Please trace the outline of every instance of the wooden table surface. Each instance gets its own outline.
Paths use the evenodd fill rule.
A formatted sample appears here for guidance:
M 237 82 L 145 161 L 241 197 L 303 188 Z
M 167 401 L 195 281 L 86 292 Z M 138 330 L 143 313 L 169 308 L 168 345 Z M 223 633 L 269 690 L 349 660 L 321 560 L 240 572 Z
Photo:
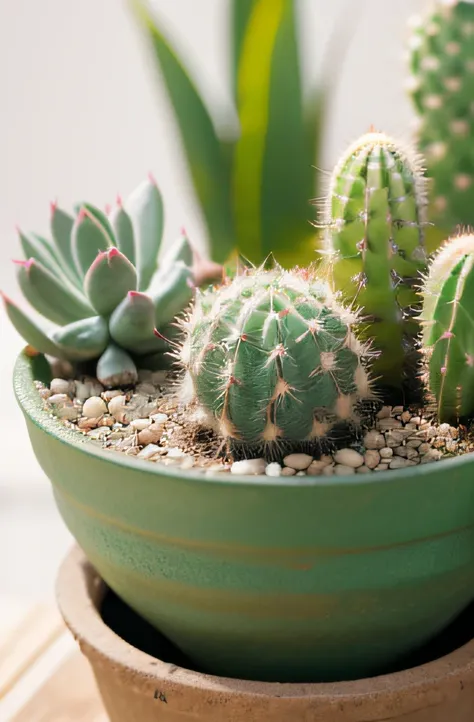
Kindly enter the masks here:
M 108 722 L 108 718 L 103 709 L 92 673 L 87 662 L 78 650 L 76 643 L 66 628 L 55 606 L 44 604 L 26 610 L 16 603 L 0 601 L 0 722 Z

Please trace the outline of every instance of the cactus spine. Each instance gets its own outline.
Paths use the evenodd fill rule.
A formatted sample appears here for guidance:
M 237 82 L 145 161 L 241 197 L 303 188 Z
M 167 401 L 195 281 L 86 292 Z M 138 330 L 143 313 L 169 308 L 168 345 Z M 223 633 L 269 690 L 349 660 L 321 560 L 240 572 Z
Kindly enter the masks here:
M 455 422 L 459 419 L 471 415 L 474 410 L 474 235 L 465 235 L 450 240 L 440 251 L 433 262 L 423 288 L 424 300 L 422 318 L 424 327 L 423 344 L 426 351 L 429 373 L 429 388 L 436 397 L 439 421 L 444 422 Z
M 413 313 L 418 301 L 416 290 L 419 274 L 426 269 L 426 256 L 424 248 L 424 224 L 426 199 L 424 179 L 416 159 L 412 159 L 395 141 L 381 133 L 370 132 L 349 148 L 334 171 L 331 186 L 326 219 L 326 250 L 330 280 L 335 290 L 340 291 L 344 300 L 361 309 L 366 325 L 362 338 L 372 339 L 374 351 L 380 352 L 373 369 L 374 376 L 379 377 L 381 387 L 393 389 L 396 397 L 402 397 L 401 391 L 409 389 L 415 377 L 418 356 L 416 352 L 419 324 Z
M 434 221 L 451 231 L 459 224 L 464 225 L 474 224 L 474 147 L 471 140 L 474 132 L 474 4 L 465 0 L 447 2 L 436 2 L 428 17 L 415 19 L 410 45 L 410 66 L 412 75 L 409 84 L 409 89 L 420 120 L 418 135 L 419 146 L 426 159 L 428 174 L 433 180 L 431 215 Z
M 187 378 L 198 404 L 216 425 L 221 435 L 230 441 L 235 456 L 258 452 L 271 457 L 274 450 L 301 448 L 301 443 L 321 449 L 321 443 L 340 427 L 357 422 L 356 405 L 359 400 L 370 397 L 370 381 L 365 367 L 369 356 L 368 347 L 357 340 L 352 329 L 356 316 L 336 303 L 325 285 L 315 280 L 310 271 L 289 273 L 277 268 L 271 271 L 258 270 L 237 277 L 233 282 L 217 291 L 198 295 L 193 312 L 185 324 L 187 339 L 180 352 L 180 359 L 187 371 Z

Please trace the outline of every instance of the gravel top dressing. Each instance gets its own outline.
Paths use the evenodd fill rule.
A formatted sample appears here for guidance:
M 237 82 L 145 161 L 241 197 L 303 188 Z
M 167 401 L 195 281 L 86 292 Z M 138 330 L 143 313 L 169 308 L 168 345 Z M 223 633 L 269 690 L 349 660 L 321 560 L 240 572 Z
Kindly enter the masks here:
M 474 436 L 471 430 L 463 426 L 454 427 L 447 424 L 438 425 L 432 412 L 385 405 L 377 414 L 372 428 L 366 430 L 359 440 L 318 458 L 304 453 L 292 453 L 284 457 L 280 463 L 259 458 L 232 461 L 222 440 L 199 420 L 198 413 L 180 403 L 176 390 L 176 379 L 173 373 L 141 371 L 135 389 L 106 390 L 95 378 L 85 377 L 78 380 L 53 379 L 49 388 L 36 381 L 36 385 L 46 408 L 66 425 L 113 452 L 183 469 L 202 469 L 203 473 L 232 473 L 245 475 L 290 476 L 324 476 L 379 472 L 425 464 L 467 453 L 474 449 Z

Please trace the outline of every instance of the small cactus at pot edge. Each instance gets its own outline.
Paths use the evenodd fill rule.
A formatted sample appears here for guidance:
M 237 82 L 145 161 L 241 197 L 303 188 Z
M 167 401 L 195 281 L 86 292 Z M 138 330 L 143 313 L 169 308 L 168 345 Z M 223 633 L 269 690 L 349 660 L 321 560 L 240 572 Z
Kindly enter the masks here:
M 419 301 L 416 290 L 420 275 L 426 268 L 424 237 L 426 194 L 424 178 L 416 158 L 412 159 L 395 141 L 381 133 L 370 132 L 348 149 L 333 173 L 327 209 L 325 254 L 330 281 L 336 291 L 340 291 L 344 300 L 361 309 L 364 316 L 364 337 L 371 340 L 379 355 L 374 363 L 373 372 L 381 387 L 390 390 L 391 396 L 397 403 L 404 400 L 404 395 L 415 392 L 418 360 L 417 345 L 419 324 L 414 312 Z
M 474 129 L 474 2 L 464 0 L 438 1 L 434 3 L 427 16 L 414 18 L 412 34 L 410 41 L 410 64 L 411 76 L 408 87 L 419 117 L 418 140 L 420 149 L 426 159 L 428 173 L 433 183 L 431 216 L 436 223 L 446 228 L 449 234 L 457 225 L 474 225 L 474 147 L 472 140 Z
M 158 269 L 158 255 L 161 245 L 163 226 L 163 206 L 160 192 L 151 178 L 138 187 L 124 206 L 119 199 L 116 209 L 108 216 L 90 204 L 83 203 L 76 207 L 74 218 L 52 204 L 51 226 L 52 242 L 36 234 L 19 232 L 21 244 L 26 260 L 16 261 L 21 291 L 34 310 L 56 325 L 52 330 L 46 331 L 26 312 L 22 310 L 7 297 L 3 296 L 9 318 L 22 337 L 37 352 L 74 362 L 96 362 L 96 373 L 99 380 L 108 387 L 134 383 L 137 378 L 137 368 L 160 365 L 168 348 L 162 334 L 177 334 L 171 322 L 190 304 L 194 291 L 193 252 L 185 234 L 169 249 Z
M 437 255 L 431 266 L 423 287 L 424 302 L 422 314 L 423 330 L 423 347 L 426 353 L 428 369 L 428 386 L 436 398 L 438 414 L 440 422 L 454 422 L 474 414 L 474 235 L 464 235 L 449 240 Z
M 245 273 L 216 291 L 198 294 L 193 311 L 184 326 L 188 336 L 178 355 L 187 372 L 185 386 L 211 423 L 228 442 L 234 457 L 263 454 L 268 458 L 276 458 L 289 450 L 304 449 L 321 451 L 327 441 L 334 440 L 344 427 L 347 441 L 347 427 L 358 422 L 357 405 L 359 401 L 371 398 L 371 386 L 366 366 L 370 356 L 368 345 L 359 342 L 352 331 L 356 315 L 338 304 L 325 284 L 313 277 L 311 270 L 288 272 L 276 268 L 270 271 L 258 270 Z

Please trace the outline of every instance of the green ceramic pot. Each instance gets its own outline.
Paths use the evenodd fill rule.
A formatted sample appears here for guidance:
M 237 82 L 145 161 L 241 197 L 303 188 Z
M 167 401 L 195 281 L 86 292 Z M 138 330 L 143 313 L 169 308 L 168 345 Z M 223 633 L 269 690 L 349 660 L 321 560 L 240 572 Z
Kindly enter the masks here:
M 101 576 L 118 595 L 182 649 L 199 669 L 217 674 L 266 681 L 324 681 L 358 678 L 387 670 L 439 632 L 474 599 L 474 456 L 469 456 L 387 473 L 346 477 L 305 477 L 278 479 L 221 475 L 207 476 L 191 471 L 182 472 L 100 449 L 95 443 L 65 427 L 45 412 L 32 380 L 47 380 L 48 367 L 42 356 L 32 360 L 21 354 L 15 369 L 15 389 L 38 461 L 52 483 L 57 504 L 65 522 Z

